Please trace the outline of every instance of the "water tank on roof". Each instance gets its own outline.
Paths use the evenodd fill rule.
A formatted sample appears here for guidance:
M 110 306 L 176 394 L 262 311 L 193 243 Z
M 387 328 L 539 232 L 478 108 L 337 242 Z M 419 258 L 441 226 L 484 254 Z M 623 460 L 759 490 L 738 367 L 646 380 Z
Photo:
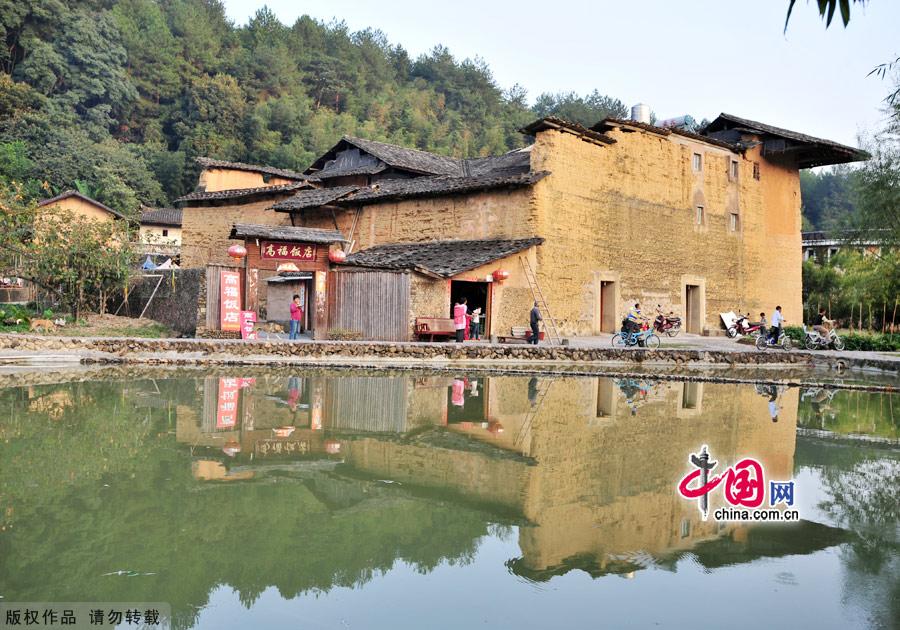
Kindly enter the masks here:
M 651 120 L 651 113 L 649 105 L 641 103 L 639 103 L 631 107 L 631 119 L 634 121 L 647 124 L 650 124 Z

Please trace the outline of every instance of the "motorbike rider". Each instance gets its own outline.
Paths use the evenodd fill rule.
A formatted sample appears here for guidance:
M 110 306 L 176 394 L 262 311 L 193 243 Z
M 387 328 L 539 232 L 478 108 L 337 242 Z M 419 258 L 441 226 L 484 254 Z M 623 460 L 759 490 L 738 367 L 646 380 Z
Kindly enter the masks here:
M 820 307 L 818 314 L 813 318 L 813 329 L 826 340 L 829 336 L 830 330 L 828 325 L 831 321 L 826 316 L 826 310 L 824 307 Z
M 622 323 L 622 333 L 627 334 L 636 333 L 640 331 L 643 323 L 647 318 L 645 318 L 641 311 L 639 303 L 635 303 L 633 307 L 628 312 Z M 643 338 L 638 338 L 638 345 L 643 348 L 644 342 Z
M 769 327 L 769 338 L 773 343 L 777 343 L 781 333 L 781 330 L 784 319 L 782 312 L 782 307 L 778 304 L 772 317 L 772 324 L 770 329 Z
M 640 309 L 640 303 L 635 303 L 633 307 L 628 312 L 623 323 L 623 332 L 629 333 L 641 331 L 641 324 L 645 319 Z

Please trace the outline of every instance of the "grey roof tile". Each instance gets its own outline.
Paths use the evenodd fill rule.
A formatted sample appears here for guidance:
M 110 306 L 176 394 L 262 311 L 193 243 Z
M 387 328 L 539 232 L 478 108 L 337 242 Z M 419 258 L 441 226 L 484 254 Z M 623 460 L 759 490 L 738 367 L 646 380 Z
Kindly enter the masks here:
M 334 243 L 347 242 L 339 231 L 304 227 L 259 225 L 255 224 L 234 224 L 230 234 L 230 239 L 239 239 L 256 238 L 294 242 Z
M 288 179 L 301 180 L 307 180 L 307 176 L 296 171 L 268 166 L 218 160 L 205 157 L 200 157 L 195 161 L 205 168 L 216 168 L 247 171 L 277 176 Z
M 289 184 L 241 189 L 230 189 L 210 192 L 200 191 L 187 194 L 175 200 L 177 202 L 205 201 L 238 199 L 288 193 L 297 190 L 310 187 L 310 184 L 305 180 Z
M 506 175 L 497 175 L 491 174 L 467 177 L 425 177 L 397 180 L 383 180 L 374 186 L 364 187 L 338 200 L 338 205 L 351 205 L 387 201 L 408 198 L 442 196 L 452 194 L 460 194 L 492 189 L 522 187 L 531 185 L 547 176 L 549 171 Z
M 350 265 L 371 268 L 417 270 L 447 278 L 506 257 L 542 243 L 545 239 L 536 237 L 521 239 L 451 240 L 388 244 L 375 246 L 348 256 L 345 264 Z
M 154 208 L 142 206 L 139 224 L 146 225 L 182 226 L 182 208 Z
M 298 192 L 290 198 L 280 201 L 273 205 L 271 209 L 282 212 L 286 212 L 308 208 L 317 207 L 331 203 L 338 199 L 359 189 L 359 186 L 338 186 L 336 187 L 305 190 Z

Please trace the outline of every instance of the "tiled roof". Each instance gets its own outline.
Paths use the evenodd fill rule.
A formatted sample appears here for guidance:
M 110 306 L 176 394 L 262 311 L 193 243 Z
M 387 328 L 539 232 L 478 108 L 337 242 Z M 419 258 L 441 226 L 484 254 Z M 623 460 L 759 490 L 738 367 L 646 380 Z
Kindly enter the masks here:
M 359 186 L 339 186 L 335 187 L 305 190 L 298 192 L 290 198 L 280 201 L 273 205 L 271 209 L 283 212 L 287 211 L 300 210 L 306 208 L 317 207 L 328 204 L 342 197 L 359 189 Z
M 370 175 L 380 173 L 389 167 L 382 163 L 377 164 L 363 165 L 355 167 L 347 168 L 329 168 L 315 172 L 315 177 L 320 180 L 325 180 L 340 177 L 359 175 Z
M 126 218 L 122 213 L 109 207 L 102 203 L 84 195 L 77 191 L 72 189 L 70 189 L 52 198 L 42 200 L 38 203 L 38 207 L 42 207 L 72 197 L 74 197 L 100 208 L 112 214 L 116 217 L 122 219 Z
M 257 165 L 213 159 L 204 157 L 201 157 L 196 160 L 203 168 L 239 170 L 254 172 L 276 176 L 288 179 L 301 180 L 307 179 L 307 176 L 291 170 L 278 168 L 269 166 Z
M 408 148 L 396 145 L 349 136 L 344 136 L 343 140 L 378 158 L 390 166 L 425 174 L 444 175 L 464 175 L 459 159 L 443 156 L 420 150 Z
M 820 138 L 728 114 L 722 113 L 703 130 L 704 136 L 718 137 L 743 131 L 776 137 L 780 139 L 792 141 L 800 145 L 797 162 L 800 168 L 804 168 L 866 160 L 871 156 L 865 151 L 829 140 Z M 777 154 L 777 150 L 765 149 Z
M 348 256 L 345 264 L 371 268 L 413 270 L 448 278 L 458 274 L 509 256 L 544 242 L 543 238 L 529 238 L 524 239 L 453 240 L 390 244 L 375 246 Z
M 348 186 L 302 191 L 290 198 L 274 204 L 271 208 L 277 211 L 286 212 L 330 204 L 341 206 L 365 205 L 401 199 L 413 198 L 436 197 L 457 194 L 462 194 L 486 190 L 530 186 L 550 174 L 546 171 L 506 175 L 492 174 L 468 177 L 422 177 L 407 179 L 392 179 L 382 180 L 376 184 L 362 187 Z
M 673 134 L 728 149 L 732 151 L 739 152 L 743 150 L 741 146 L 718 139 L 691 132 L 675 127 L 661 127 L 638 121 L 609 117 L 592 126 L 593 130 L 602 132 L 619 127 L 631 127 L 659 135 L 666 136 Z
M 570 122 L 556 117 L 551 116 L 536 120 L 518 131 L 522 133 L 533 136 L 538 132 L 550 129 L 555 129 L 564 132 L 573 134 L 586 141 L 598 144 L 614 144 L 616 140 L 598 131 L 586 128 L 579 124 Z
M 140 224 L 147 225 L 182 226 L 182 208 L 153 208 L 142 206 L 140 218 Z
M 339 231 L 304 227 L 255 225 L 256 224 L 234 224 L 230 234 L 230 239 L 238 239 L 257 238 L 293 242 L 303 242 L 326 243 L 347 242 Z
M 174 201 L 183 203 L 188 202 L 240 199 L 251 197 L 256 197 L 277 194 L 283 194 L 311 186 L 306 180 L 295 183 L 271 186 L 241 189 L 231 189 L 208 192 L 195 192 L 182 196 Z
M 468 193 L 489 189 L 521 187 L 533 184 L 550 174 L 546 171 L 509 175 L 489 175 L 466 177 L 426 177 L 397 180 L 384 180 L 370 187 L 364 187 L 338 200 L 338 205 L 351 205 L 359 203 L 370 203 L 416 197 L 429 197 Z
M 339 143 L 315 161 L 306 172 L 314 177 L 318 177 L 332 156 L 349 145 L 357 148 L 368 154 L 373 156 L 388 166 L 418 174 L 433 175 L 465 175 L 461 160 L 424 151 L 387 143 L 348 136 L 344 136 Z
M 525 148 L 511 151 L 502 155 L 467 159 L 464 163 L 467 175 L 476 176 L 489 174 L 504 175 L 527 173 L 530 169 L 531 146 Z

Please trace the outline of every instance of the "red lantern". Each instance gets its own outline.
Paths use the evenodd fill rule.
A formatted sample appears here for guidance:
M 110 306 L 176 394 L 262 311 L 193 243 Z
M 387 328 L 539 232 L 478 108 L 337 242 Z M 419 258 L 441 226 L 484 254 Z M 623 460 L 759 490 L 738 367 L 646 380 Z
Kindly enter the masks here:
M 495 281 L 501 282 L 509 278 L 510 274 L 508 271 L 500 269 L 494 271 L 492 275 Z
M 329 252 L 329 260 L 334 263 L 342 263 L 346 261 L 347 255 L 342 249 L 336 249 Z
M 247 254 L 246 248 L 242 245 L 238 244 L 234 244 L 229 247 L 227 251 L 228 255 L 232 258 L 237 262 L 240 262 Z

